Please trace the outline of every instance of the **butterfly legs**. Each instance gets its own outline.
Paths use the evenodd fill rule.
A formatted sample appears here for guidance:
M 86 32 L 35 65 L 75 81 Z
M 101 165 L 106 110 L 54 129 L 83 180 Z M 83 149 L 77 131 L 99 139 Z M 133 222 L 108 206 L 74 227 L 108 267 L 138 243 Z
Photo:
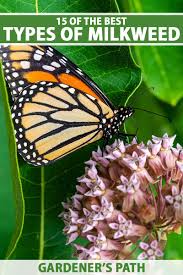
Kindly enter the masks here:
M 110 138 L 109 140 L 109 138 L 105 138 L 103 144 L 104 145 L 101 147 L 105 148 L 109 143 Z
M 118 133 L 118 137 L 121 137 L 122 138 L 124 142 L 125 142 L 129 141 L 126 139 L 129 137 L 135 138 L 137 136 L 138 128 L 137 129 L 135 134 L 131 134 L 120 132 Z
M 130 137 L 135 138 L 137 135 L 138 129 L 137 127 L 136 133 L 132 134 L 125 133 L 123 132 L 118 132 L 117 134 L 117 138 L 122 138 L 124 142 L 127 142 L 127 138 Z M 105 148 L 109 143 L 110 139 L 111 138 L 107 137 L 104 139 L 103 148 Z

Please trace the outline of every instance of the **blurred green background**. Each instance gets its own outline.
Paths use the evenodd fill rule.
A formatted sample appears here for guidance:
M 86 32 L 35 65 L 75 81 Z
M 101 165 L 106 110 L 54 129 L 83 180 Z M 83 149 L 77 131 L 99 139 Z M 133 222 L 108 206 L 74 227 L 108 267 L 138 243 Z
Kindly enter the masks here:
M 0 212 L 1 221 L 0 226 L 0 234 L 1 238 L 0 253 L 0 258 L 23 259 L 72 259 L 72 250 L 70 246 L 65 246 L 66 240 L 62 233 L 63 224 L 57 216 L 62 211 L 61 202 L 72 195 L 75 191 L 76 178 L 84 173 L 84 162 L 90 158 L 91 151 L 97 148 L 97 143 L 86 147 L 45 168 L 36 168 L 26 164 L 19 156 L 17 161 L 8 101 L 2 76 L 0 76 L 0 129 L 1 133 L 0 152 L 0 199 L 1 203 Z M 139 140 L 147 141 L 153 135 L 161 135 L 166 132 L 170 135 L 177 133 L 177 142 L 182 143 L 183 122 L 182 118 L 183 96 L 183 47 L 142 47 L 104 47 L 66 47 L 56 47 L 73 61 L 91 77 L 108 96 L 116 107 L 127 103 L 132 106 L 142 108 L 168 116 L 169 120 L 152 114 L 148 114 L 137 110 L 135 114 L 126 124 L 127 131 L 133 133 L 139 128 L 138 135 Z M 73 0 L 17 0 L 13 2 L 9 0 L 0 0 L 0 12 L 37 12 L 41 13 L 48 12 L 168 12 L 183 12 L 182 0 L 166 1 L 112 0 L 108 1 L 104 0 L 77 1 Z M 165 259 L 183 259 L 183 235 L 174 234 L 169 236 Z

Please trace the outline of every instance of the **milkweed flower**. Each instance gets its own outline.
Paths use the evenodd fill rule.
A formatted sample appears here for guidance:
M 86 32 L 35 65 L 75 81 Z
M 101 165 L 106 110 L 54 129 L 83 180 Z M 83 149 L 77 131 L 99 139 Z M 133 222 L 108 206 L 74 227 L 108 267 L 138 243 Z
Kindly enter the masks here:
M 183 148 L 178 144 L 174 146 L 175 136 L 170 137 L 166 134 L 161 137 L 154 136 L 146 144 L 138 142 L 134 139 L 131 143 L 127 144 L 120 140 L 116 140 L 111 146 L 107 145 L 102 151 L 99 147 L 96 152 L 93 152 L 90 160 L 86 162 L 85 174 L 79 178 L 76 187 L 76 194 L 69 200 L 63 204 L 64 212 L 60 215 L 64 221 L 65 225 L 64 232 L 68 239 L 67 243 L 72 243 L 75 248 L 75 255 L 80 259 L 101 259 L 106 260 L 135 259 L 162 259 L 167 240 L 167 235 L 172 232 L 179 232 L 183 222 Z M 85 239 L 87 244 L 83 246 L 74 243 L 78 237 Z M 138 254 L 139 248 L 141 252 Z
M 140 242 L 139 246 L 143 251 L 138 257 L 139 260 L 146 260 L 144 259 L 154 260 L 163 256 L 163 252 L 162 251 L 159 247 L 158 241 L 156 240 L 151 241 L 150 243 Z

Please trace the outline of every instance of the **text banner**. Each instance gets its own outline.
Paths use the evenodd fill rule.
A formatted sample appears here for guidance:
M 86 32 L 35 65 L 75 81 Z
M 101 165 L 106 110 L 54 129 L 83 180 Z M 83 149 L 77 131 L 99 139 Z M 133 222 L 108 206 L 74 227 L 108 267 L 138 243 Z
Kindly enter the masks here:
M 0 260 L 0 274 L 5 275 L 33 275 L 50 274 L 54 275 L 59 274 L 64 274 L 77 275 L 75 274 L 84 275 L 104 275 L 109 274 L 118 275 L 122 274 L 151 275 L 172 275 L 170 274 L 178 275 L 182 275 L 183 265 L 183 260 L 175 261 L 158 260 L 156 261 L 93 261 L 87 261 L 53 260 L 41 260 L 43 261 L 35 260 Z
M 100 14 L 83 14 L 66 13 L 62 14 L 0 14 L 0 43 L 38 44 L 61 45 L 183 45 L 183 13 L 171 14 L 162 14 L 134 13 Z

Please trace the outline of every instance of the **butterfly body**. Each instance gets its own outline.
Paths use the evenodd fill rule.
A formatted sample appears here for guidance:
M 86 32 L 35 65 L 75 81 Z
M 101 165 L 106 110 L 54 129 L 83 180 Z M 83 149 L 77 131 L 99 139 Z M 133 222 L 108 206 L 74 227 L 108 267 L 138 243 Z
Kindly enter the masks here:
M 132 108 L 128 107 L 121 107 L 121 108 L 114 110 L 114 116 L 111 118 L 106 120 L 106 122 L 104 119 L 103 128 L 103 135 L 104 139 L 108 140 L 112 138 L 114 135 L 118 135 L 120 131 L 120 126 L 124 123 L 125 119 L 126 119 L 131 116 L 134 112 L 134 111 Z
M 9 85 L 14 103 L 12 109 L 12 113 L 18 150 L 22 157 L 29 163 L 36 166 L 47 165 L 86 145 L 102 138 L 108 141 L 115 135 L 118 135 L 120 126 L 125 120 L 133 114 L 133 109 L 126 107 L 122 107 L 116 110 L 113 105 L 92 80 L 74 64 L 69 60 L 51 47 L 13 46 L 5 47 L 0 48 L 0 55 L 3 59 L 3 64 L 5 71 L 5 77 Z

